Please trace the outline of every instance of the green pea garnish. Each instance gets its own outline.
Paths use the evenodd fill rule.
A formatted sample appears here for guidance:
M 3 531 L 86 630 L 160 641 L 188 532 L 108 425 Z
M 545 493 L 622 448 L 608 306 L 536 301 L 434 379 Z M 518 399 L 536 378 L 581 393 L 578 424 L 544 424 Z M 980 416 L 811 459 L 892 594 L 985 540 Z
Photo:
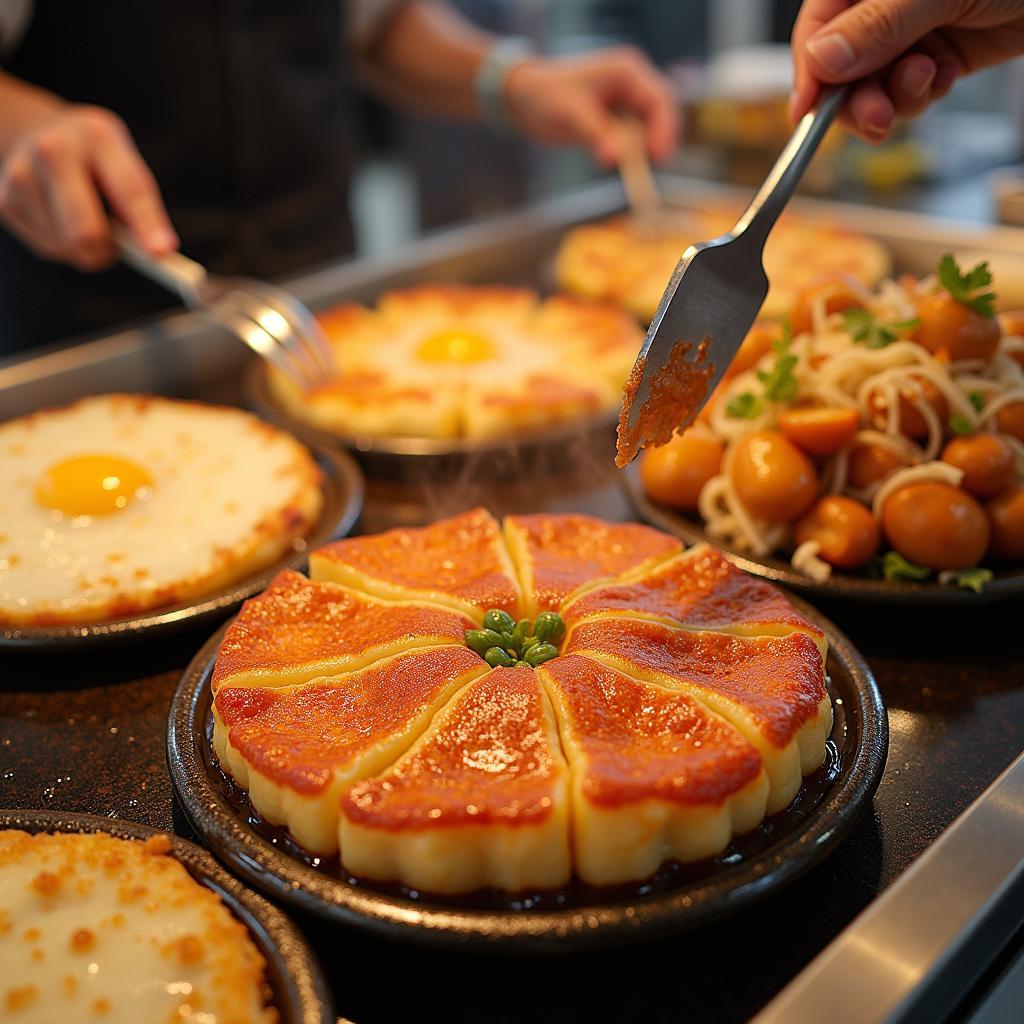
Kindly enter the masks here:
M 511 615 L 505 611 L 498 609 L 492 609 L 487 612 L 483 619 L 483 625 L 485 629 L 489 629 L 499 633 L 508 632 L 510 635 L 516 625 L 515 621 Z
M 539 643 L 526 652 L 523 659 L 529 666 L 536 667 L 548 661 L 558 657 L 558 651 L 556 647 L 549 643 Z
M 508 668 L 514 667 L 517 663 L 516 659 L 511 656 L 504 650 L 499 647 L 491 647 L 484 655 L 484 659 L 487 664 L 493 668 L 503 667 Z
M 488 650 L 494 647 L 502 647 L 506 646 L 501 635 L 490 629 L 482 629 L 480 630 L 470 630 L 465 633 L 465 641 L 467 646 L 476 653 L 484 656 Z
M 487 664 L 494 668 L 502 667 L 511 668 L 520 665 L 535 667 L 558 656 L 558 644 L 566 634 L 564 622 L 556 612 L 542 612 L 534 622 L 526 617 L 515 623 L 509 614 L 499 609 L 491 609 L 483 616 L 484 628 L 465 631 L 465 640 L 468 647 L 483 657 Z
M 560 615 L 553 612 L 541 612 L 534 623 L 534 634 L 543 642 L 556 645 L 564 638 L 566 631 L 564 623 Z

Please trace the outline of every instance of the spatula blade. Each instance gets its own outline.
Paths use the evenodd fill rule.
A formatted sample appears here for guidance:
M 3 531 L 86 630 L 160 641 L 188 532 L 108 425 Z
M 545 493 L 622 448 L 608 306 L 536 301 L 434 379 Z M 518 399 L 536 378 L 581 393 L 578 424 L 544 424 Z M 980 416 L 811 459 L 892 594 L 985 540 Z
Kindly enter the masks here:
M 619 421 L 619 452 L 616 461 L 622 467 L 646 444 L 664 444 L 676 429 L 682 430 L 692 422 L 727 369 L 760 310 L 769 287 L 761 262 L 760 249 L 743 235 L 730 234 L 688 248 L 676 266 L 642 346 L 627 385 Z

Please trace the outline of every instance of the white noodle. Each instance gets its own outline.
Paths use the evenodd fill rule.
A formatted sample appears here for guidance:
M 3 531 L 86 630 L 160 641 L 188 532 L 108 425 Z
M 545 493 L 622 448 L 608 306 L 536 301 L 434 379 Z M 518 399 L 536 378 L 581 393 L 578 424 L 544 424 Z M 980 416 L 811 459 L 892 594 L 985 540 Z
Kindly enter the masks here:
M 810 306 L 811 329 L 791 340 L 789 352 L 798 358 L 793 372 L 799 386 L 799 403 L 856 410 L 861 424 L 850 443 L 823 463 L 821 493 L 844 494 L 871 506 L 877 516 L 888 497 L 910 483 L 934 479 L 958 485 L 961 471 L 937 460 L 950 429 L 942 414 L 928 399 L 929 393 L 941 395 L 949 416 L 963 417 L 973 429 L 993 429 L 995 416 L 1008 405 L 1024 399 L 1024 368 L 1013 356 L 1024 351 L 1024 336 L 1004 336 L 992 361 L 969 359 L 947 364 L 910 338 L 900 338 L 876 350 L 850 340 L 843 314 L 826 312 L 831 289 L 815 295 Z M 732 482 L 731 465 L 736 443 L 755 430 L 778 428 L 778 415 L 790 406 L 765 400 L 763 383 L 756 375 L 771 370 L 779 357 L 773 350 L 744 372 L 729 380 L 706 420 L 690 428 L 705 436 L 714 436 L 727 445 L 721 473 L 707 482 L 699 495 L 699 511 L 712 537 L 759 556 L 792 544 L 790 526 L 759 521 L 743 506 Z M 880 324 L 893 323 L 914 318 L 917 296 L 938 288 L 934 275 L 920 282 L 883 281 L 874 293 L 860 286 L 853 290 Z M 884 479 L 858 489 L 849 480 L 850 452 L 857 445 L 876 445 L 896 455 L 904 465 Z M 801 545 L 793 555 L 793 566 L 817 579 L 831 570 L 808 545 Z M 901 397 L 923 419 L 928 435 L 918 443 L 902 434 Z M 725 406 L 745 392 L 762 400 L 757 416 L 749 419 L 729 417 Z M 1015 453 L 1017 478 L 1024 479 L 1024 442 L 1001 434 Z
M 872 506 L 872 510 L 876 518 L 880 518 L 885 502 L 897 491 L 910 485 L 927 481 L 936 481 L 958 486 L 963 476 L 963 471 L 947 463 L 937 461 L 897 470 L 885 480 L 875 493 Z
M 820 550 L 820 542 L 813 540 L 808 540 L 797 546 L 791 558 L 791 565 L 798 571 L 819 582 L 823 582 L 831 576 L 832 568 L 830 564 L 818 557 Z
M 907 462 L 915 464 L 924 460 L 923 452 L 914 442 L 900 434 L 889 434 L 874 430 L 860 430 L 855 434 L 851 447 L 860 444 L 872 444 L 889 450 Z
M 1019 402 L 1024 402 L 1024 388 L 1014 388 L 989 402 L 985 405 L 982 411 L 982 418 L 987 424 L 1002 409 L 1009 405 Z

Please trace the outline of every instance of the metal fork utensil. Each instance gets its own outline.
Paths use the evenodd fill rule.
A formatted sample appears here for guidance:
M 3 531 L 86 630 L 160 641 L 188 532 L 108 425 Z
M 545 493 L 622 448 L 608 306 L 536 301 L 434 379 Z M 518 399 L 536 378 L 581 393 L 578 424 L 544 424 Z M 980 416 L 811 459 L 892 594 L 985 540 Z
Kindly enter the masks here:
M 663 401 L 674 393 L 680 404 L 678 430 L 691 424 L 726 371 L 759 312 L 768 291 L 768 280 L 762 264 L 763 249 L 770 231 L 792 195 L 846 95 L 846 86 L 824 95 L 815 110 L 802 117 L 767 178 L 733 229 L 719 238 L 689 246 L 675 268 L 641 348 L 631 380 L 639 381 L 626 400 L 624 421 L 620 426 L 620 450 L 625 442 L 627 457 L 632 458 L 641 446 L 656 440 L 648 424 L 667 421 L 663 411 L 644 410 L 652 398 L 652 381 L 659 381 L 653 392 Z M 694 402 L 693 387 L 667 385 L 660 376 L 671 361 L 675 370 L 692 373 L 704 383 L 703 394 Z
M 261 281 L 242 277 L 222 277 L 209 274 L 202 265 L 177 252 L 156 258 L 141 248 L 123 227 L 115 227 L 114 236 L 120 259 L 156 283 L 179 295 L 186 306 L 203 314 L 232 333 L 304 391 L 323 383 L 336 375 L 336 368 L 329 344 L 319 325 L 308 309 L 285 290 Z

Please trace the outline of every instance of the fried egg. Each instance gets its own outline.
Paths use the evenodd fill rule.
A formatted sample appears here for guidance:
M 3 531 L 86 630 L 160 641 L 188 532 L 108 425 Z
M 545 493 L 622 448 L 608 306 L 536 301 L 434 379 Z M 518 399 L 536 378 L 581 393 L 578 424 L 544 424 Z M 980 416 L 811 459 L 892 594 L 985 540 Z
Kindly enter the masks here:
M 297 417 L 341 435 L 486 438 L 581 419 L 614 409 L 643 337 L 633 319 L 616 308 L 561 296 L 541 300 L 532 290 L 509 287 L 432 284 L 384 293 L 373 310 L 351 304 L 330 309 L 319 318 L 336 354 L 342 375 L 309 393 L 299 392 L 280 374 L 271 374 L 270 383 L 278 401 Z
M 28 626 L 93 623 L 169 606 L 211 593 L 274 562 L 307 534 L 323 508 L 320 473 L 310 453 L 294 439 L 239 410 L 146 396 L 107 395 L 87 398 L 66 407 L 41 411 L 0 425 L 0 625 Z

